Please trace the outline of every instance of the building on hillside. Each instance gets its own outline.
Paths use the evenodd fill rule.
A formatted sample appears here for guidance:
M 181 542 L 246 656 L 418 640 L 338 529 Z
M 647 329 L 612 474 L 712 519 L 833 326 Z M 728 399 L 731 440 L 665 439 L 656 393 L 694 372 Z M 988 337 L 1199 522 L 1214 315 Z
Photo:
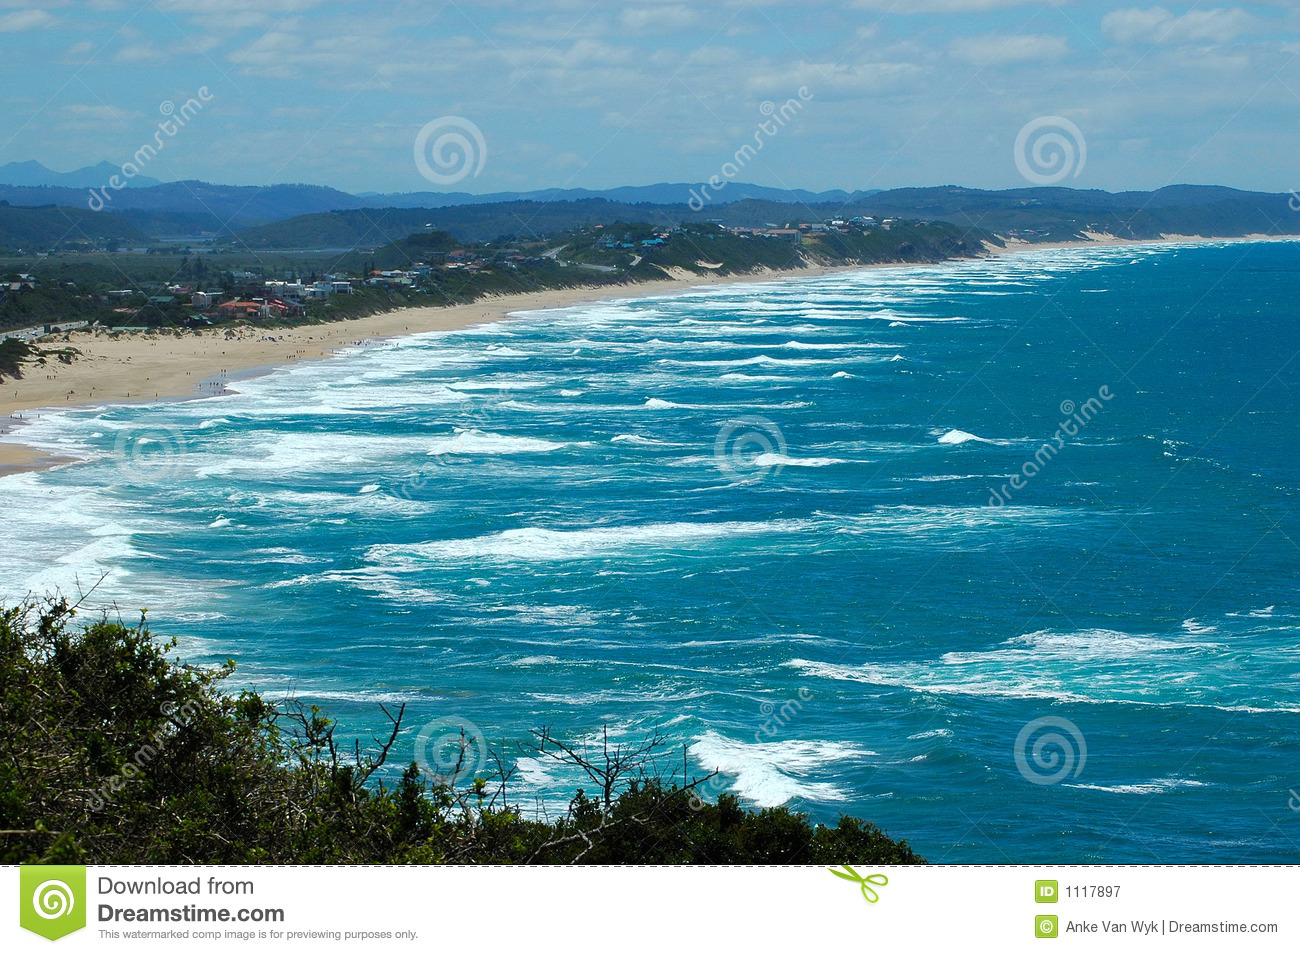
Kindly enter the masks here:
M 242 317 L 252 318 L 263 317 L 262 312 L 265 302 L 250 300 L 237 300 L 220 304 L 218 310 L 222 317 L 228 319 Z

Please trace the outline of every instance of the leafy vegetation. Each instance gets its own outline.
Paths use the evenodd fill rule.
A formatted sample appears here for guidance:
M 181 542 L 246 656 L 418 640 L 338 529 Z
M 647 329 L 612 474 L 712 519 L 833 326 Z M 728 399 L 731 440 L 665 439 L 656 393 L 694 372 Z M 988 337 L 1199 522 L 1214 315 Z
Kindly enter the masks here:
M 566 743 L 549 729 L 538 730 L 529 753 L 574 765 L 592 779 L 593 796 L 579 789 L 562 818 L 530 819 L 506 797 L 514 768 L 500 752 L 491 755 L 492 771 L 475 778 L 465 771 L 467 750 L 478 742 L 463 735 L 454 766 L 432 778 L 413 763 L 400 773 L 385 766 L 402 734 L 402 710 L 393 713 L 390 738 L 348 751 L 334 739 L 335 725 L 315 708 L 273 703 L 253 692 L 228 693 L 221 686 L 235 667 L 194 668 L 169 658 L 176 642 L 156 642 L 143 621 L 133 626 L 102 617 L 82 626 L 73 626 L 74 608 L 62 601 L 0 610 L 0 863 L 674 863 L 923 863 L 905 842 L 893 840 L 869 823 L 846 817 L 830 828 L 784 808 L 750 811 L 728 794 L 709 804 L 696 794 L 704 778 L 671 783 L 654 769 L 661 738 L 588 750 Z
M 327 300 L 309 299 L 302 314 L 253 320 L 253 324 L 272 327 L 354 318 L 407 306 L 460 304 L 490 296 L 557 288 L 616 286 L 686 274 L 738 275 L 760 270 L 887 261 L 927 261 L 982 254 L 981 242 L 998 242 L 992 234 L 942 223 L 897 222 L 887 229 L 808 233 L 801 242 L 700 223 L 667 228 L 637 221 L 616 221 L 530 238 L 505 236 L 493 241 L 467 245 L 445 231 L 416 232 L 373 249 L 300 254 L 283 252 L 192 252 L 189 248 L 152 250 L 152 254 L 80 254 L 40 259 L 35 266 L 13 261 L 15 279 L 20 266 L 29 268 L 36 285 L 0 293 L 0 328 L 82 320 L 108 327 L 185 328 L 249 320 L 242 315 L 224 316 L 213 307 L 197 308 L 189 301 L 192 290 L 216 292 L 221 300 L 267 298 L 266 280 L 313 282 L 338 273 L 353 276 L 353 294 L 334 294 Z M 399 279 L 377 275 L 384 270 L 405 272 Z
M 0 342 L 0 383 L 3 383 L 6 377 L 18 379 L 23 377 L 23 365 L 29 363 L 44 366 L 51 357 L 64 364 L 70 364 L 82 354 L 78 349 L 69 347 L 49 349 L 38 348 L 16 338 L 8 338 Z
M 0 384 L 7 377 L 22 378 L 21 364 L 32 355 L 34 350 L 30 345 L 16 338 L 10 338 L 0 342 Z

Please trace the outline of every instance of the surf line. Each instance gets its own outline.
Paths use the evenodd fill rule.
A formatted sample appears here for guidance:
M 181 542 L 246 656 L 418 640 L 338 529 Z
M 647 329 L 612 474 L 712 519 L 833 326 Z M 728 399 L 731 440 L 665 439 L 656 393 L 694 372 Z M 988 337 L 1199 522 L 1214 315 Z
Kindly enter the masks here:
M 1068 399 L 1061 403 L 1060 411 L 1067 416 L 1059 425 L 1052 438 L 1038 449 L 1030 460 L 1025 461 L 1019 471 L 1011 476 L 1008 483 L 1002 484 L 999 490 L 991 490 L 988 506 L 1002 507 L 1013 497 L 1013 491 L 1023 490 L 1031 479 L 1040 473 L 1066 446 L 1066 437 L 1075 438 L 1105 407 L 1104 402 L 1110 402 L 1115 396 L 1104 383 L 1098 388 L 1097 397 L 1090 398 L 1081 406 Z

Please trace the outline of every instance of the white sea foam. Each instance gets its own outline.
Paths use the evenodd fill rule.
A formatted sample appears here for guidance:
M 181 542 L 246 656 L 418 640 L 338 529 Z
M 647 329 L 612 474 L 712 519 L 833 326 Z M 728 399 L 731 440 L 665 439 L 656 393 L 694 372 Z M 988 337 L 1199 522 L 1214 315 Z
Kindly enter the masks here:
M 454 391 L 495 391 L 504 392 L 539 389 L 547 386 L 546 381 L 512 379 L 507 380 L 461 381 L 444 383 L 444 387 Z
M 816 468 L 849 463 L 847 460 L 836 458 L 803 458 L 774 453 L 763 453 L 754 458 L 753 465 L 759 468 L 784 467 L 801 467 Z
M 1141 783 L 1107 785 L 1063 782 L 1061 787 L 1091 790 L 1116 794 L 1125 794 L 1148 795 L 1162 794 L 1180 789 L 1206 787 L 1206 783 L 1197 780 L 1178 778 L 1163 778 Z
M 939 444 L 952 445 L 958 445 L 970 442 L 977 442 L 989 444 L 997 444 L 1006 442 L 983 438 L 965 431 L 953 429 L 948 431 L 940 436 L 937 441 Z
M 753 375 L 736 372 L 729 372 L 719 376 L 718 381 L 725 382 L 757 383 L 770 382 L 783 382 L 792 383 L 797 379 L 779 375 Z
M 1294 700 L 1269 700 L 1270 705 L 1241 695 L 1249 690 L 1238 673 L 1241 663 L 1235 647 L 1186 637 L 1176 638 L 1101 629 L 1066 631 L 1046 630 L 1015 637 L 989 650 L 945 653 L 938 660 L 847 665 L 798 659 L 783 664 L 820 678 L 902 688 L 941 695 L 996 696 L 1078 702 L 1181 706 L 1192 705 L 1247 712 L 1294 711 Z
M 576 445 L 571 442 L 558 442 L 535 438 L 506 435 L 470 429 L 457 429 L 454 437 L 434 443 L 427 452 L 430 456 L 453 455 L 495 455 L 525 453 L 545 453 Z
M 743 742 L 730 739 L 710 730 L 695 740 L 687 750 L 705 771 L 717 771 L 730 778 L 737 794 L 761 807 L 776 807 L 796 798 L 819 802 L 836 802 L 848 800 L 850 793 L 834 782 L 808 780 L 819 773 L 840 774 L 839 764 L 861 762 L 872 753 L 848 744 L 828 741 L 780 740 L 769 742 Z
M 861 357 L 849 359 L 837 357 L 817 358 L 777 358 L 764 354 L 745 358 L 710 360 L 684 360 L 662 359 L 657 363 L 675 367 L 731 367 L 759 365 L 773 367 L 808 367 L 827 364 L 842 363 L 846 361 L 860 362 L 868 359 Z
M 852 342 L 838 342 L 808 343 L 795 340 L 786 342 L 778 347 L 796 350 L 842 350 L 866 347 L 880 347 L 875 345 Z
M 301 432 L 255 431 L 248 435 L 237 454 L 223 452 L 219 454 L 194 451 L 183 453 L 176 458 L 176 465 L 192 466 L 195 476 L 202 477 L 248 473 L 276 475 L 348 471 L 363 465 L 421 453 L 427 447 L 425 439 L 414 437 L 382 437 L 341 434 L 334 432 Z
M 611 443 L 623 443 L 641 446 L 659 446 L 663 447 L 678 446 L 667 442 L 632 434 L 620 434 L 611 439 Z
M 484 536 L 404 545 L 387 544 L 371 547 L 366 554 L 370 560 L 402 568 L 412 560 L 431 561 L 457 561 L 474 558 L 514 561 L 554 561 L 601 558 L 641 551 L 671 555 L 727 539 L 766 539 L 775 534 L 795 533 L 807 528 L 806 522 L 777 520 L 763 522 L 667 523 L 601 527 L 577 530 L 556 530 L 533 527 L 518 528 Z

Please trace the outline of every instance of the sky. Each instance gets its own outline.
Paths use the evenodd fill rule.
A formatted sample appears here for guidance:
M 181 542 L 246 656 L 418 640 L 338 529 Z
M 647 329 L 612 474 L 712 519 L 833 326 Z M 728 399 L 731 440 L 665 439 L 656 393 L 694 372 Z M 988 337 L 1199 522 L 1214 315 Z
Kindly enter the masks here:
M 348 0 L 0 0 L 0 163 L 33 159 L 61 172 L 106 160 L 120 167 L 147 144 L 156 150 L 135 166 L 143 176 L 249 185 L 306 181 L 354 192 L 459 191 L 479 193 L 547 188 L 742 181 L 787 188 L 854 190 L 949 184 L 995 189 L 1047 183 L 1115 191 L 1191 182 L 1277 192 L 1300 190 L 1300 0 L 1149 4 L 1100 0 L 722 0 L 715 2 Z M 193 98 L 182 129 L 168 116 Z

